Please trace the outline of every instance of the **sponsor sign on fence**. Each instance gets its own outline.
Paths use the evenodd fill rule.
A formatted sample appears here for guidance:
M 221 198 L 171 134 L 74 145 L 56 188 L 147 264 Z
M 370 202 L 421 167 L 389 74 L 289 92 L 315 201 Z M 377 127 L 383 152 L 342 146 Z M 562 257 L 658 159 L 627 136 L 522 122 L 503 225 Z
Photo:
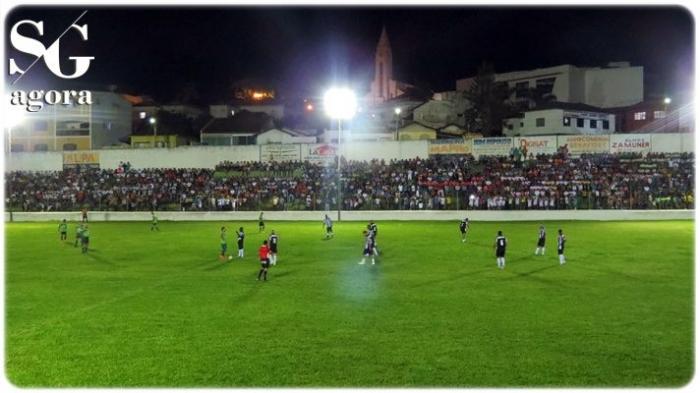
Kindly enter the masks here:
M 464 155 L 472 153 L 472 140 L 454 139 L 446 139 L 444 140 L 435 140 L 430 142 L 428 146 L 429 150 L 428 155 Z
M 581 136 L 558 136 L 558 146 L 566 146 L 571 155 L 579 155 L 583 153 L 609 153 L 610 139 L 608 135 L 585 135 Z
M 302 160 L 321 164 L 334 162 L 336 156 L 337 146 L 329 144 L 310 144 L 308 145 L 303 145 L 302 150 Z
M 99 168 L 100 158 L 99 152 L 91 151 L 85 151 L 81 152 L 63 152 L 63 168 L 72 168 L 81 166 L 84 167 L 94 167 Z
M 556 136 L 544 136 L 542 137 L 522 137 L 514 138 L 515 147 L 522 149 L 525 148 L 527 151 L 527 155 L 550 154 L 556 153 L 557 147 L 557 140 Z
M 269 144 L 260 146 L 260 157 L 262 162 L 273 161 L 299 161 L 301 157 L 300 151 L 302 146 L 298 144 Z
M 625 153 L 629 152 L 640 153 L 647 153 L 651 151 L 651 134 L 614 134 L 610 136 L 610 153 Z
M 509 155 L 512 147 L 512 138 L 506 137 L 501 138 L 477 138 L 473 139 L 473 145 L 472 150 L 474 155 L 478 157 L 482 155 L 499 156 L 505 156 Z

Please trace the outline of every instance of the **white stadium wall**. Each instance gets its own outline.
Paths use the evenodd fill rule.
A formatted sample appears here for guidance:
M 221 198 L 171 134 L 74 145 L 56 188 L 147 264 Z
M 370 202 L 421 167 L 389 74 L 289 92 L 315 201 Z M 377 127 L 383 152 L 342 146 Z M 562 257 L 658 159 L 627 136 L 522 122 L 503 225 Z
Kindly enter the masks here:
M 5 154 L 5 171 L 60 171 L 63 167 L 63 152 L 25 152 L 21 153 Z
M 508 155 L 511 148 L 527 144 L 530 153 L 553 153 L 557 146 L 568 145 L 570 154 L 574 156 L 584 153 L 621 152 L 650 152 L 677 153 L 694 151 L 694 134 L 613 134 L 609 135 L 579 135 L 501 138 L 481 138 L 464 140 L 460 143 L 445 143 L 449 140 L 438 140 L 362 142 L 353 142 L 341 145 L 342 155 L 350 160 L 395 159 L 427 158 L 430 154 L 463 154 L 470 153 L 476 156 L 485 155 Z M 283 144 L 275 145 L 219 146 L 193 146 L 168 149 L 112 149 L 71 152 L 33 152 L 5 154 L 5 171 L 62 171 L 64 156 L 77 155 L 94 162 L 82 161 L 77 162 L 98 164 L 102 169 L 116 169 L 120 162 L 130 162 L 133 168 L 213 168 L 222 161 L 238 162 L 280 160 L 302 160 L 333 162 L 337 146 L 330 144 Z
M 370 220 L 381 221 L 458 221 L 468 216 L 471 221 L 531 221 L 535 222 L 550 221 L 569 221 L 574 220 L 597 221 L 656 220 L 694 220 L 694 210 L 556 210 L 542 211 L 532 210 L 530 211 L 341 211 L 341 221 L 366 221 Z M 158 212 L 159 221 L 257 221 L 259 212 L 255 211 L 247 212 Z M 80 212 L 5 212 L 5 222 L 46 221 L 58 221 L 64 218 L 71 221 L 79 221 L 81 217 Z M 338 221 L 337 211 L 265 211 L 265 221 L 317 221 L 321 223 L 325 214 Z M 151 212 L 96 212 L 89 212 L 89 221 L 136 221 L 151 222 Z

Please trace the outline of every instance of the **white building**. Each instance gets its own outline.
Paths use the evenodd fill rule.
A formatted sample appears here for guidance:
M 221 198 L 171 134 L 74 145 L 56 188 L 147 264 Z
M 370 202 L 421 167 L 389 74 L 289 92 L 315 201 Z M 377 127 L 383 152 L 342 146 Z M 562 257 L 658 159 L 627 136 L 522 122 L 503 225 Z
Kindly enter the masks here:
M 447 126 L 451 124 L 465 127 L 464 113 L 468 107 L 468 102 L 464 97 L 463 92 L 449 91 L 434 94 L 432 99 L 420 105 L 413 110 L 413 120 L 423 125 L 433 128 L 439 129 Z
M 243 110 L 255 113 L 264 113 L 276 120 L 280 120 L 284 117 L 285 111 L 284 105 L 274 104 L 260 104 L 258 105 L 243 105 L 236 108 L 235 110 Z
M 306 136 L 300 135 L 290 130 L 282 129 L 272 128 L 257 135 L 256 144 L 260 145 L 269 144 L 316 144 L 317 138 L 313 136 Z
M 526 111 L 519 117 L 507 119 L 503 128 L 503 135 L 508 136 L 532 136 L 569 134 L 567 135 L 587 134 L 591 135 L 610 134 L 615 133 L 615 115 L 606 112 L 598 108 L 580 104 L 554 103 L 543 108 Z
M 579 103 L 604 108 L 621 107 L 633 105 L 642 102 L 644 96 L 643 81 L 644 70 L 642 66 L 632 66 L 627 62 L 610 63 L 605 67 L 581 68 L 571 65 L 563 65 L 539 69 L 495 74 L 495 82 L 505 82 L 514 91 L 512 100 L 525 99 L 529 89 L 536 89 L 540 95 L 553 95 L 556 102 Z M 467 91 L 474 81 L 474 77 L 456 80 L 456 91 Z

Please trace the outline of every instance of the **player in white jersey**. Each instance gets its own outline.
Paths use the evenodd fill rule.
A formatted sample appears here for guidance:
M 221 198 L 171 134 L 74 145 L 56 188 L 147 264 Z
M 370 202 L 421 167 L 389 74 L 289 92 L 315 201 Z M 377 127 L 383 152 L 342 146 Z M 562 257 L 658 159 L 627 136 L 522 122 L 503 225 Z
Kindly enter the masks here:
M 565 246 L 566 238 L 561 229 L 559 229 L 558 232 L 559 233 L 557 243 L 557 248 L 559 259 L 560 265 L 566 264 L 566 260 L 564 254 L 564 250 Z
M 333 223 L 331 219 L 328 215 L 325 215 L 324 221 L 324 225 L 326 232 L 326 239 L 333 237 L 334 235 L 332 225 L 333 227 Z
M 375 259 L 373 251 L 374 243 L 371 232 L 366 230 L 362 232 L 365 238 L 365 243 L 363 253 L 363 257 L 359 264 L 366 264 L 366 258 L 370 256 L 372 265 L 376 264 L 375 263 Z

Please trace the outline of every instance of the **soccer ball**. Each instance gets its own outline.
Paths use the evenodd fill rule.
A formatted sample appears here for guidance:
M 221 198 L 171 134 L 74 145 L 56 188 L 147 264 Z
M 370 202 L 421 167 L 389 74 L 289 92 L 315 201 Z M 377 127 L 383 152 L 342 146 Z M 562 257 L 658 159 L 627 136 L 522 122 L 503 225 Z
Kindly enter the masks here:
M 232 254 L 231 256 L 230 254 L 228 257 L 228 260 L 232 260 L 233 258 Z

